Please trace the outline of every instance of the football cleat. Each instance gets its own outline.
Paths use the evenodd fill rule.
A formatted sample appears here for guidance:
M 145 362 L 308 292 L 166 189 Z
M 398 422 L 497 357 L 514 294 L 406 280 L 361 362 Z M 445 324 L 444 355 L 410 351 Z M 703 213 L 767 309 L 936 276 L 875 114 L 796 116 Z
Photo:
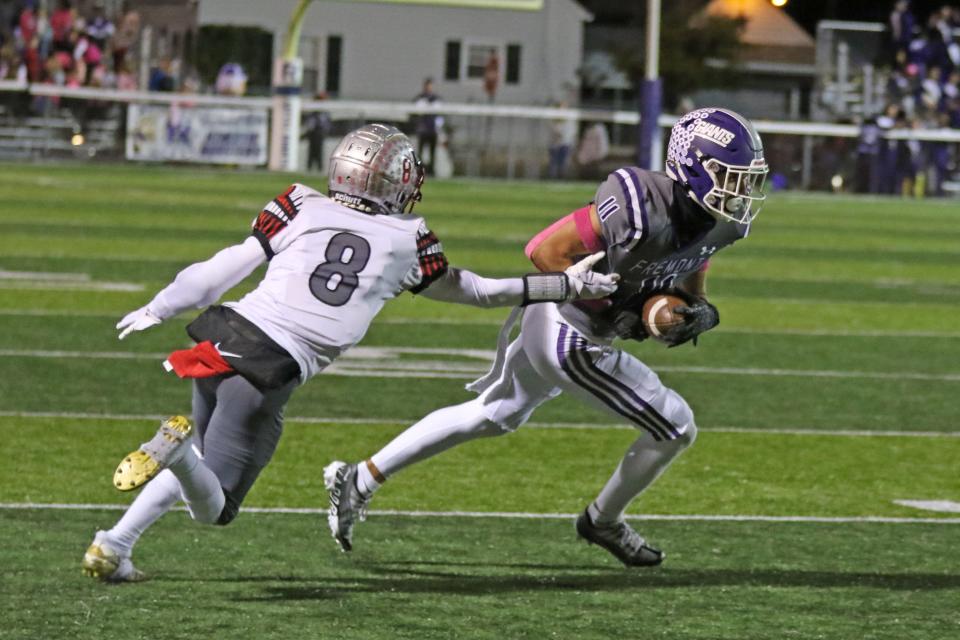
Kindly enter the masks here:
M 344 553 L 352 550 L 352 534 L 355 523 L 366 519 L 367 506 L 370 498 L 362 495 L 356 485 L 357 473 L 357 465 L 334 461 L 324 468 L 324 482 L 329 496 L 330 506 L 328 512 L 328 524 L 332 535 Z
M 104 582 L 116 583 L 127 582 L 140 582 L 147 579 L 146 575 L 134 567 L 129 555 L 124 555 L 108 541 L 106 531 L 97 531 L 94 540 L 85 552 L 82 563 L 83 574 Z
M 130 491 L 138 488 L 153 478 L 163 469 L 178 461 L 182 455 L 182 447 L 187 444 L 192 430 L 192 425 L 185 416 L 173 416 L 162 421 L 157 432 L 150 441 L 141 445 L 139 449 L 126 456 L 118 466 L 114 474 L 114 486 L 121 491 Z
M 664 553 L 646 544 L 645 540 L 635 530 L 622 520 L 612 524 L 595 524 L 586 511 L 576 519 L 576 530 L 578 535 L 589 543 L 599 545 L 616 557 L 626 566 L 655 566 L 660 564 L 665 557 Z

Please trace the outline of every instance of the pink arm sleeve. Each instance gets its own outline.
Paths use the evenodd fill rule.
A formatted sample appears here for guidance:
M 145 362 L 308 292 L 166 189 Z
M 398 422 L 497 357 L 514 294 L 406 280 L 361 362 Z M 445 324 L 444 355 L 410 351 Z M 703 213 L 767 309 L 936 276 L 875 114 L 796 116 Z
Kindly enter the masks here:
M 566 223 L 573 220 L 576 226 L 578 233 L 586 248 L 592 253 L 605 249 L 602 239 L 597 236 L 592 227 L 590 216 L 590 205 L 575 211 L 556 221 L 533 237 L 525 247 L 525 254 L 529 259 L 535 250 L 544 240 L 555 232 Z
M 575 211 L 573 215 L 578 233 L 586 248 L 592 253 L 596 253 L 605 249 L 605 243 L 594 231 L 590 216 L 590 205 Z

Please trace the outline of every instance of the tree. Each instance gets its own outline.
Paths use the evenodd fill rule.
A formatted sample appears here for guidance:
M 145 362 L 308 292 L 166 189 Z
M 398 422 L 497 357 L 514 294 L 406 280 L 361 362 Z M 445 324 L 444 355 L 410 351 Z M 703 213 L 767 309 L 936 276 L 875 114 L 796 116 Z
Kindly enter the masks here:
M 675 106 L 681 98 L 695 90 L 737 84 L 738 77 L 735 67 L 740 46 L 739 38 L 746 24 L 746 19 L 705 14 L 702 10 L 705 3 L 701 0 L 673 0 L 664 6 L 661 23 L 660 73 L 664 87 L 664 104 L 669 108 Z M 627 74 L 637 87 L 643 79 L 645 66 L 645 47 L 641 44 L 629 47 L 622 47 L 613 52 L 619 68 Z M 645 11 L 636 11 L 633 19 L 640 22 L 637 26 L 644 27 Z M 726 64 L 716 65 L 716 60 Z
M 199 29 L 198 43 L 194 57 L 191 61 L 206 84 L 211 85 L 215 80 L 218 72 L 224 63 L 233 62 L 240 64 L 247 73 L 250 93 L 268 93 L 270 88 L 273 48 L 272 33 L 259 28 L 224 25 L 205 25 Z

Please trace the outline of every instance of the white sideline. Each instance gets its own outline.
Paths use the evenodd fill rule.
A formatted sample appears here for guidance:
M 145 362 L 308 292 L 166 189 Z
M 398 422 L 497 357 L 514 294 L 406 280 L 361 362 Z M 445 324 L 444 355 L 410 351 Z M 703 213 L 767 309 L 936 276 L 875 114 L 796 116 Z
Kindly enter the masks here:
M 919 518 L 867 516 L 833 517 L 693 514 L 685 515 L 646 514 L 625 516 L 628 520 L 649 521 L 699 521 L 724 522 L 815 523 L 851 524 L 858 523 L 904 524 L 960 524 L 960 518 Z M 368 515 L 422 518 L 481 518 L 574 520 L 579 514 L 565 513 L 501 512 L 404 510 L 370 510 Z M 29 503 L 0 503 L 0 510 L 126 510 L 127 504 Z M 315 515 L 327 516 L 328 508 L 242 507 L 243 512 L 251 513 Z M 186 507 L 175 507 L 179 511 L 186 511 Z
M 463 349 L 425 349 L 413 347 L 355 347 L 336 363 L 324 370 L 324 375 L 383 378 L 437 378 L 471 380 L 486 372 L 485 366 L 489 366 L 487 356 L 477 357 L 488 352 L 483 350 Z M 960 382 L 960 374 L 938 374 L 915 372 L 885 372 L 759 368 L 708 367 L 655 365 L 657 371 L 673 373 L 717 374 L 752 376 L 793 377 L 929 381 L 940 382 Z M 126 351 L 85 351 L 0 349 L 0 357 L 151 360 L 161 361 L 168 355 L 164 353 L 138 353 Z M 459 372 L 450 371 L 450 363 L 422 362 L 401 362 L 388 367 L 386 362 L 377 359 L 396 353 L 412 353 L 458 355 L 474 357 L 481 361 L 475 369 Z M 363 360 L 371 361 L 372 366 L 363 366 Z M 436 370 L 439 363 L 445 370 Z
M 702 433 L 720 433 L 778 435 L 858 437 L 902 437 L 953 438 L 960 437 L 960 431 L 952 431 L 854 430 L 832 429 L 827 430 L 792 428 L 763 428 L 721 427 L 701 427 Z M 48 412 L 0 411 L 0 418 L 7 417 L 42 419 L 46 418 L 109 421 L 158 421 L 167 416 L 159 414 L 109 414 L 85 412 Z M 285 423 L 306 424 L 359 424 L 394 426 L 412 425 L 417 419 L 402 420 L 396 419 L 311 416 L 285 417 Z M 632 426 L 620 423 L 538 422 L 534 421 L 524 424 L 523 429 L 572 429 L 595 430 L 636 430 Z

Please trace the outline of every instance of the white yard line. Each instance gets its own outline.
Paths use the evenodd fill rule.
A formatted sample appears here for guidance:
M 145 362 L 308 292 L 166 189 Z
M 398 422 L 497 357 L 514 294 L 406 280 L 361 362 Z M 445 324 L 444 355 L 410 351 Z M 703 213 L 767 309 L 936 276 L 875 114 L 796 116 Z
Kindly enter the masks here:
M 960 513 L 960 503 L 954 501 L 944 500 L 894 500 L 893 503 L 903 506 L 924 510 L 948 513 Z
M 721 515 L 717 514 L 691 514 L 687 515 L 645 514 L 625 516 L 631 520 L 656 521 L 756 522 L 853 524 L 860 523 L 902 524 L 960 524 L 960 518 L 915 518 L 871 516 L 830 517 L 808 516 Z M 422 518 L 476 518 L 574 520 L 579 514 L 565 513 L 503 512 L 404 510 L 370 510 L 369 514 L 375 516 L 392 516 Z M 125 504 L 41 503 L 0 503 L 0 510 L 124 510 L 129 506 Z M 247 513 L 315 515 L 327 516 L 328 508 L 243 507 L 243 511 Z M 177 511 L 186 511 L 185 507 L 176 507 Z
M 430 349 L 410 347 L 354 347 L 336 363 L 325 370 L 323 374 L 353 377 L 398 378 L 438 378 L 471 380 L 485 373 L 491 359 L 492 351 L 469 349 Z M 849 379 L 901 380 L 946 382 L 960 382 L 960 374 L 939 374 L 915 372 L 889 372 L 753 368 L 653 365 L 660 372 L 771 377 L 795 377 Z M 0 357 L 83 359 L 165 360 L 167 353 L 136 353 L 124 351 L 84 351 L 0 349 Z M 450 369 L 464 369 L 464 366 L 450 366 L 432 361 L 399 360 L 403 354 L 464 356 L 478 359 L 477 365 L 458 372 Z
M 0 269 L 0 280 L 24 280 L 47 281 L 59 281 L 90 282 L 89 274 L 72 272 L 41 272 L 13 271 Z
M 141 291 L 145 288 L 142 284 L 123 282 L 97 282 L 91 280 L 89 274 L 83 273 L 61 272 L 40 272 L 12 271 L 0 269 L 0 289 L 29 290 L 48 289 L 61 290 L 104 291 Z
M 765 428 L 721 427 L 699 427 L 703 433 L 713 433 L 808 436 L 853 437 L 910 437 L 933 438 L 960 438 L 960 431 L 918 431 L 846 430 L 838 429 L 824 430 L 789 428 L 785 429 Z M 167 416 L 159 414 L 111 414 L 80 412 L 40 412 L 0 411 L 0 418 L 55 419 L 106 421 L 138 421 L 147 422 L 161 420 Z M 295 417 L 287 416 L 284 422 L 295 424 L 345 424 L 391 426 L 412 425 L 416 420 L 393 419 L 322 416 L 317 417 L 303 416 Z M 526 429 L 634 430 L 632 426 L 620 423 L 539 422 L 533 421 L 522 426 Z
M 12 281 L 0 280 L 0 289 L 11 290 L 60 290 L 83 291 L 106 291 L 139 292 L 144 290 L 144 286 L 139 284 L 118 282 L 75 282 L 66 280 L 62 281 Z

